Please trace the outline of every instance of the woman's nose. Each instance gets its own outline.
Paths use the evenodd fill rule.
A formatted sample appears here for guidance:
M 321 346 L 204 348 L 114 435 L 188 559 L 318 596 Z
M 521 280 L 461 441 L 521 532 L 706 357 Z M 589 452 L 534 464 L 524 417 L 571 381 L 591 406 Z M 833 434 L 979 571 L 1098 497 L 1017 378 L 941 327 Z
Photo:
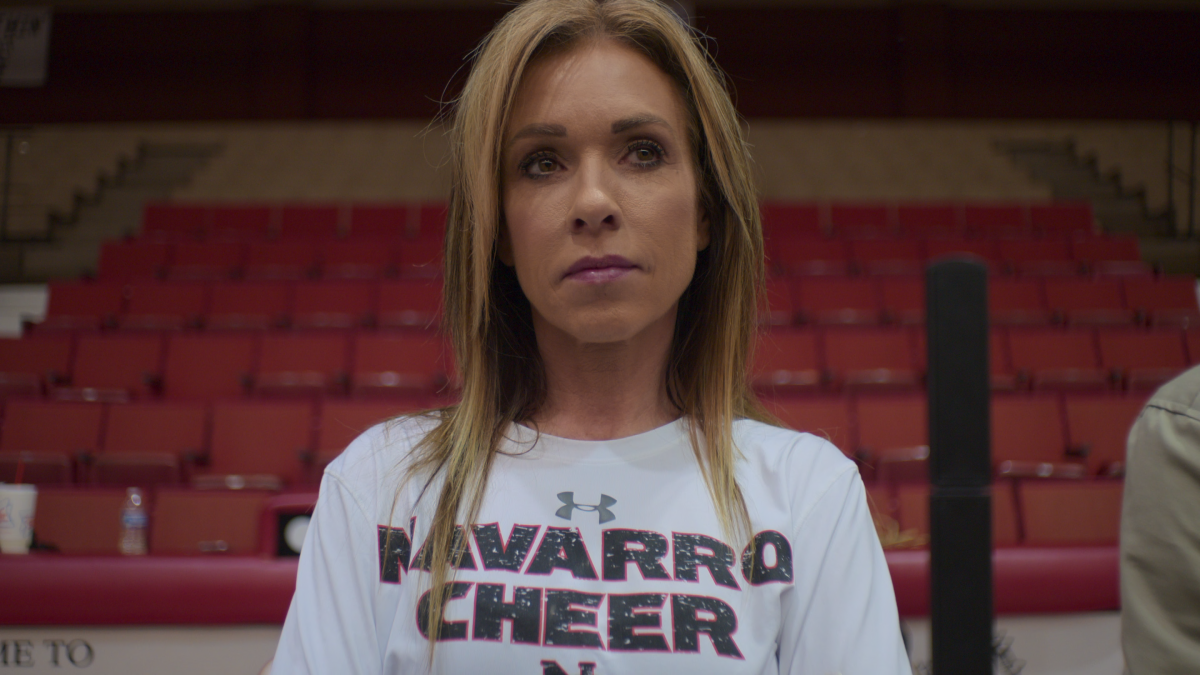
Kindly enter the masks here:
M 575 178 L 575 195 L 572 213 L 572 229 L 576 231 L 596 231 L 619 227 L 619 209 L 614 193 L 614 174 L 605 159 L 593 157 L 581 162 Z

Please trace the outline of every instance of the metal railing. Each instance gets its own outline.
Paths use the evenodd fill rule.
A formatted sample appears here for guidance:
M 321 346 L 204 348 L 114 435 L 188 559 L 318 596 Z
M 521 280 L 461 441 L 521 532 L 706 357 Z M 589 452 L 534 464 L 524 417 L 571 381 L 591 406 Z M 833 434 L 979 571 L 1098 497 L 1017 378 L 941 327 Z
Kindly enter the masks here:
M 1182 122 L 1168 121 L 1167 134 L 1167 209 L 1170 222 L 1177 235 L 1190 238 L 1196 235 L 1197 151 L 1197 139 L 1199 122 L 1194 120 Z M 1183 125 L 1188 143 L 1187 157 L 1182 159 L 1187 162 L 1186 166 L 1176 161 L 1176 144 L 1177 125 Z M 1186 200 L 1186 209 L 1184 222 L 1180 222 L 1176 201 L 1177 191 L 1181 187 Z

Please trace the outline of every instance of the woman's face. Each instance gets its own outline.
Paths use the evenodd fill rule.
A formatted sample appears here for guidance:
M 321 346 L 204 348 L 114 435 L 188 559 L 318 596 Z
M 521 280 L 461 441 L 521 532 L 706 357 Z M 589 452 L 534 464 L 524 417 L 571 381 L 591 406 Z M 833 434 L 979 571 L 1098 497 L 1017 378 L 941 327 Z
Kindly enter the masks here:
M 504 137 L 502 185 L 506 229 L 499 244 L 501 261 L 514 267 L 521 286 L 531 305 L 537 331 L 557 330 L 579 343 L 624 342 L 655 328 L 671 333 L 678 300 L 692 279 L 697 252 L 708 244 L 707 222 L 700 215 L 694 163 L 689 143 L 685 106 L 674 82 L 641 53 L 611 40 L 596 40 L 537 60 L 525 71 Z

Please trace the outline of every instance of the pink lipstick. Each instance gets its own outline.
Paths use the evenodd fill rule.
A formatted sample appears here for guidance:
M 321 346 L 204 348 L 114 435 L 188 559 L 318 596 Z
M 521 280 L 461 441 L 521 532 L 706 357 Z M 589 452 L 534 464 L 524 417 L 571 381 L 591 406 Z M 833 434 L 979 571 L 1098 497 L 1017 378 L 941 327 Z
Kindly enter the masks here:
M 600 257 L 586 257 L 582 258 L 569 267 L 563 278 L 586 283 L 603 283 L 617 279 L 636 269 L 636 265 L 624 257 L 616 255 L 609 255 Z

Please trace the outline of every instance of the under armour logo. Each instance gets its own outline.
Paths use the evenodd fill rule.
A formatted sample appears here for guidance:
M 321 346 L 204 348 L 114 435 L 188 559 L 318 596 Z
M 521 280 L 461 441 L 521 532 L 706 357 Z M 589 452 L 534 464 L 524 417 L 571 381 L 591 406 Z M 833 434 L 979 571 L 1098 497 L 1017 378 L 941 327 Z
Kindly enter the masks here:
M 556 516 L 566 520 L 571 520 L 573 510 L 577 509 L 582 511 L 599 513 L 599 523 L 602 524 L 614 520 L 615 516 L 608 507 L 616 504 L 618 500 L 601 493 L 599 505 L 576 504 L 574 500 L 574 492 L 559 492 L 557 498 L 565 505 L 556 511 Z

